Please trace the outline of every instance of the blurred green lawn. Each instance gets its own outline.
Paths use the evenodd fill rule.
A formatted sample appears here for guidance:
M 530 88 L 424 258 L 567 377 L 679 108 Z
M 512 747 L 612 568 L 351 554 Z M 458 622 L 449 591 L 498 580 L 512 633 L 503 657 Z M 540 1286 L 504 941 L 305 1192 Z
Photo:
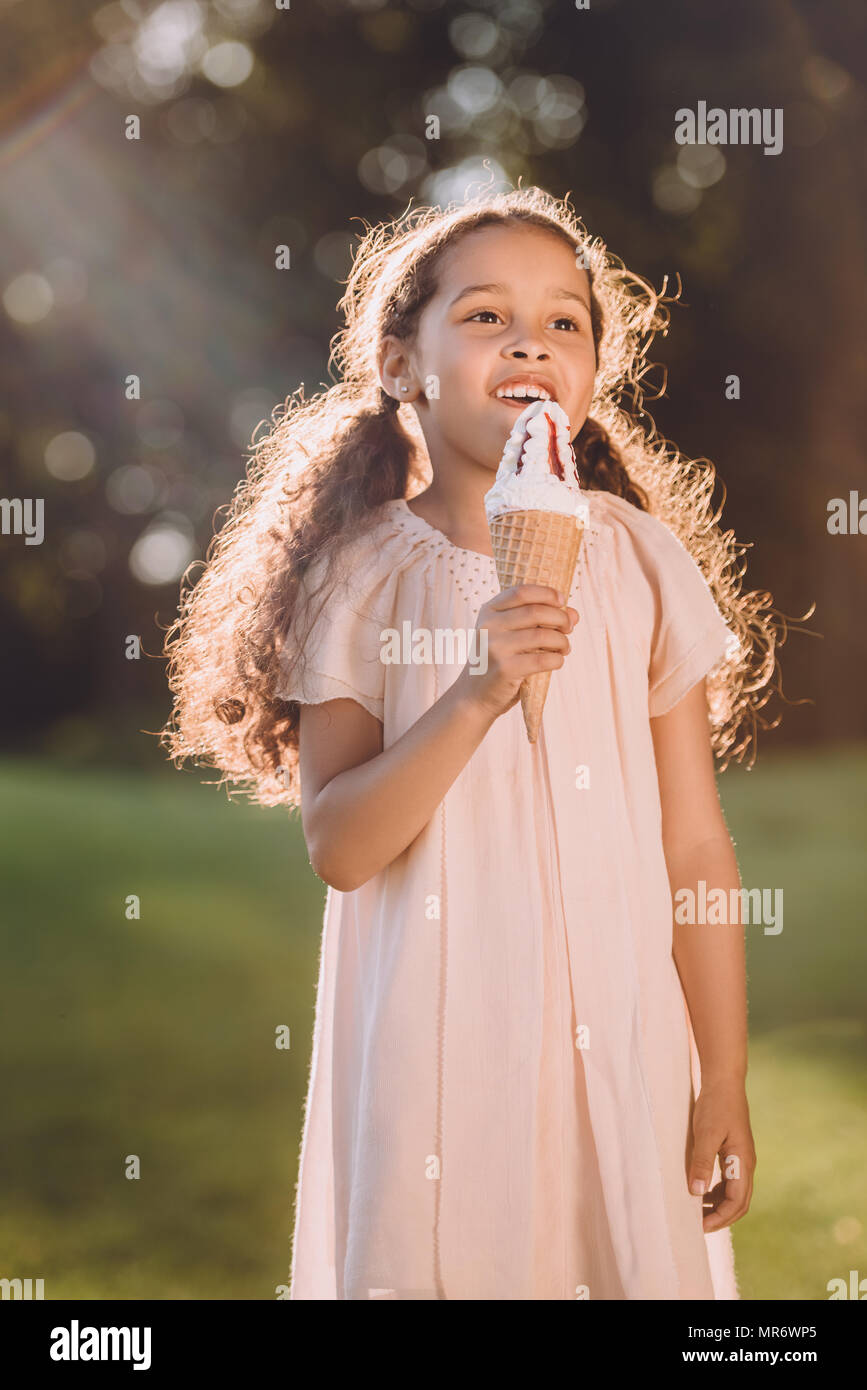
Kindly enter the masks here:
M 309 868 L 299 822 L 280 810 L 265 811 L 200 783 L 216 774 L 90 770 L 12 759 L 0 764 L 3 896 L 0 1076 L 4 1095 L 0 1179 L 0 1277 L 45 1278 L 45 1298 L 272 1299 L 286 1282 L 303 1097 L 309 1064 L 324 888 Z M 784 930 L 776 937 L 747 926 L 752 1040 L 748 1086 L 759 1159 L 752 1210 L 733 1230 L 743 1298 L 824 1299 L 829 1279 L 867 1270 L 863 1176 L 867 1155 L 863 924 L 866 749 L 849 747 L 810 755 L 762 757 L 752 773 L 733 767 L 720 784 L 745 886 L 784 888 Z M 140 895 L 141 920 L 126 920 L 125 898 Z M 140 1180 L 125 1178 L 126 1155 L 141 1159 Z M 291 1028 L 291 1050 L 274 1047 L 279 1025 Z

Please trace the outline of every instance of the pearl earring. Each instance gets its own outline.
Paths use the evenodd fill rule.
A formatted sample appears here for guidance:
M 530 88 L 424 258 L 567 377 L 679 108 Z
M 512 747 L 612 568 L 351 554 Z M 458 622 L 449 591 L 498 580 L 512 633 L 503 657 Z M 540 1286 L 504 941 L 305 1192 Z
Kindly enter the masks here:
M 405 385 L 401 386 L 401 392 L 406 392 L 409 388 Z

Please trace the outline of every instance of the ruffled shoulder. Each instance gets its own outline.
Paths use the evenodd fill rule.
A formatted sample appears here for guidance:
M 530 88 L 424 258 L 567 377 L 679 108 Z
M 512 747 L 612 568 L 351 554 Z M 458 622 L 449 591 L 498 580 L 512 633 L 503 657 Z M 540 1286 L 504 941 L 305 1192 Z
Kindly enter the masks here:
M 738 652 L 739 640 L 724 621 L 706 579 L 690 552 L 664 522 L 619 497 L 607 493 L 595 494 L 601 522 L 609 528 L 609 544 L 616 583 L 624 594 L 641 589 L 650 605 L 649 711 L 651 718 L 668 712 L 700 679 L 712 674 Z
M 300 583 L 294 616 L 280 647 L 275 697 L 310 705 L 337 698 L 353 698 L 381 721 L 384 709 L 385 666 L 381 658 L 383 629 L 390 625 L 397 585 L 407 567 L 420 561 L 418 538 L 403 521 L 405 510 L 393 501 L 378 507 L 376 517 L 358 534 L 342 539 L 336 552 L 315 557 Z

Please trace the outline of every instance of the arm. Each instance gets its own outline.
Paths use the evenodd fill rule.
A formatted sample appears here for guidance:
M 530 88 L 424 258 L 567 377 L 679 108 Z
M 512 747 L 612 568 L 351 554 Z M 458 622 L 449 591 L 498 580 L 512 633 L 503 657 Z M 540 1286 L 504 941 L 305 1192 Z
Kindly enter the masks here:
M 689 1170 L 690 1185 L 697 1180 L 709 1185 L 715 1154 L 737 1156 L 740 1176 L 722 1185 L 715 1214 L 705 1217 L 704 1230 L 718 1229 L 743 1215 L 749 1206 L 755 1157 L 745 1092 L 747 1064 L 747 1008 L 744 940 L 742 926 L 674 922 L 673 927 L 673 954 L 689 1009 L 701 1066 L 701 1092 L 694 1116 L 694 1147 Z M 705 880 L 708 890 L 741 888 L 735 854 L 718 799 L 708 727 L 705 684 L 702 680 L 669 712 L 651 721 L 662 809 L 662 837 L 672 894 L 685 887 L 697 893 L 698 881 Z
M 339 699 L 301 707 L 299 742 L 300 750 L 302 822 L 313 868 L 320 878 L 342 893 L 354 890 L 400 854 L 419 834 L 489 728 L 494 717 L 477 704 L 460 677 L 391 748 L 382 751 L 382 723 L 352 699 Z
M 695 892 L 702 878 L 710 888 L 740 889 L 737 861 L 718 798 L 707 722 L 705 684 L 700 681 L 669 713 L 651 720 L 662 807 L 662 837 L 672 894 L 685 887 Z M 747 1026 L 744 941 L 742 929 L 705 924 L 673 924 L 673 953 L 690 1010 L 704 1080 L 745 1078 L 747 1067 Z
M 523 677 L 539 670 L 553 670 L 562 665 L 570 645 L 565 634 L 579 618 L 575 610 L 560 607 L 552 590 L 535 584 L 507 588 L 481 608 L 477 626 L 487 629 L 487 670 L 474 675 L 468 663 L 450 688 L 391 746 L 383 752 L 381 723 L 352 698 L 301 706 L 299 740 L 302 824 L 314 872 L 338 891 L 349 892 L 362 885 L 401 854 L 419 835 L 496 718 L 517 701 Z

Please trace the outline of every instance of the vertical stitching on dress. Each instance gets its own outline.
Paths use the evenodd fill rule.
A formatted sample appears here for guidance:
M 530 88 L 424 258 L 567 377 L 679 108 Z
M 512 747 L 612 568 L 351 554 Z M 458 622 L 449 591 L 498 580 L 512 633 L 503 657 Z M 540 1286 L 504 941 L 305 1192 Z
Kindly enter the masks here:
M 554 958 L 554 968 L 557 980 L 558 1020 L 562 1018 L 563 1009 L 558 1005 L 562 997 L 563 982 L 560 970 L 560 952 L 554 944 L 554 931 L 559 934 L 561 946 L 565 947 L 566 979 L 570 999 L 572 1020 L 578 1022 L 578 1012 L 574 995 L 566 909 L 563 896 L 560 850 L 554 813 L 547 744 L 543 721 L 540 731 L 543 758 L 538 766 L 541 773 L 541 788 L 545 808 L 551 901 L 557 921 L 551 924 L 551 947 Z M 565 1116 L 560 1114 L 561 1159 L 560 1168 L 560 1212 L 567 1210 L 566 1189 Z M 583 1058 L 576 1057 L 575 1040 L 569 1032 L 570 1085 L 568 1089 L 569 1103 L 574 1105 L 575 1077 L 574 1070 L 579 1064 L 583 1067 Z M 562 1053 L 558 1051 L 557 1075 L 560 1104 L 565 1106 L 567 1090 L 563 1083 Z M 561 1278 L 564 1291 L 567 1287 L 567 1267 L 566 1234 L 564 1230 L 561 1245 Z M 582 1181 L 584 1175 L 572 1173 L 572 1182 Z
M 446 1299 L 442 1275 L 440 1240 L 440 1224 L 444 1175 L 443 1132 L 445 1027 L 447 984 L 447 894 L 445 794 L 440 806 L 440 964 L 437 1023 L 437 1089 L 435 1127 L 435 1151 L 438 1156 L 440 1169 L 435 1192 L 433 1242 L 434 1283 L 439 1299 Z M 436 664 L 433 665 L 435 700 L 439 698 L 439 685 Z
M 673 1289 L 672 1298 L 679 1297 L 680 1281 L 665 1190 L 665 1181 L 656 1120 L 647 1075 L 647 1064 L 639 1020 L 633 1031 L 633 1053 L 638 1063 L 638 1077 L 652 1143 L 661 1200 L 662 1225 L 666 1238 L 669 1274 Z M 611 673 L 611 644 L 608 624 L 603 617 L 606 611 L 602 590 L 604 568 L 597 565 L 595 577 L 592 568 L 588 571 L 589 582 L 593 591 L 597 612 L 603 616 L 599 637 L 604 644 L 605 658 L 609 672 L 609 683 L 613 680 Z M 633 997 L 636 1012 L 640 1017 L 641 991 L 634 936 L 631 928 L 632 920 L 631 905 L 627 899 L 625 911 L 630 924 L 627 960 L 632 980 Z M 626 1285 L 617 1254 L 615 1260 L 621 1282 Z M 622 811 L 625 823 L 632 827 L 627 806 Z M 614 732 L 615 762 L 619 762 L 620 756 Z M 626 783 L 622 772 L 616 782 L 622 789 Z M 622 904 L 624 897 L 621 883 L 620 898 Z

